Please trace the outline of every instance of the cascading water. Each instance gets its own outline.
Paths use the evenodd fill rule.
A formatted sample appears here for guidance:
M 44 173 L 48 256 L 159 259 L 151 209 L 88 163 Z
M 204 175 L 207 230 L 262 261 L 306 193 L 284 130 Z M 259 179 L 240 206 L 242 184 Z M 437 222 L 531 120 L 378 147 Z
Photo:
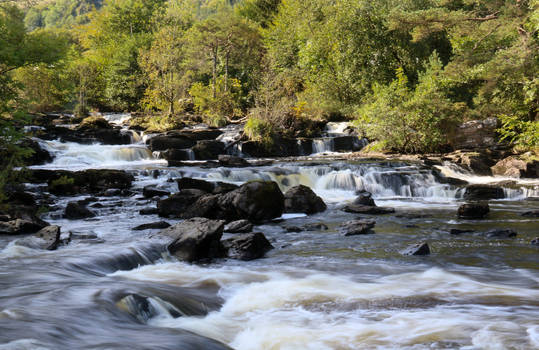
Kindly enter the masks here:
M 455 214 L 464 188 L 440 183 L 432 170 L 419 164 L 380 161 L 303 163 L 277 162 L 271 166 L 240 168 L 167 167 L 165 161 L 156 160 L 144 145 L 146 134 L 132 144 L 123 146 L 86 145 L 39 141 L 56 156 L 54 162 L 37 168 L 77 170 L 91 168 L 130 169 L 135 176 L 131 197 L 100 195 L 88 206 L 96 216 L 86 220 L 68 220 L 62 215 L 68 202 L 87 199 L 88 195 L 76 197 L 58 197 L 46 194 L 55 204 L 43 219 L 62 228 L 62 234 L 71 237 L 71 242 L 55 251 L 41 251 L 17 245 L 18 237 L 0 236 L 0 349 L 206 349 L 210 350 L 299 349 L 530 349 L 539 348 L 537 249 L 528 243 L 537 235 L 537 218 L 520 216 L 526 211 L 539 210 L 539 203 L 523 197 L 537 194 L 538 180 L 521 179 L 504 188 L 507 199 L 490 202 L 491 213 L 487 220 L 461 220 Z M 166 253 L 167 243 L 155 230 L 133 231 L 137 225 L 164 220 L 173 225 L 181 220 L 139 215 L 139 209 L 156 207 L 155 199 L 141 196 L 142 188 L 149 185 L 171 193 L 178 191 L 174 178 L 189 177 L 240 184 L 254 180 L 275 180 L 283 191 L 299 184 L 308 185 L 329 204 L 325 212 L 308 216 L 290 215 L 255 227 L 255 231 L 263 232 L 275 248 L 263 259 L 247 262 L 222 258 L 202 265 L 181 263 Z M 344 222 L 358 219 L 358 215 L 341 211 L 341 204 L 352 200 L 360 190 L 370 191 L 378 204 L 396 206 L 396 215 L 368 216 L 376 221 L 375 234 L 345 237 L 338 227 Z M 402 256 L 401 249 L 420 241 L 428 241 L 433 250 L 430 257 Z M 519 237 L 512 239 L 492 239 L 480 234 L 492 228 L 515 228 Z M 477 178 L 453 169 L 451 176 L 467 179 L 471 183 L 497 183 L 500 178 Z M 449 233 L 452 228 L 476 231 L 458 236 Z M 290 232 L 289 227 L 300 227 L 300 232 Z M 311 229 L 322 224 L 328 229 Z
M 63 169 L 78 170 L 92 168 L 122 168 L 137 167 L 153 165 L 166 164 L 166 161 L 155 159 L 150 151 L 144 146 L 139 144 L 123 145 L 102 145 L 100 144 L 86 145 L 68 142 L 64 143 L 57 141 L 41 141 L 41 145 L 54 156 L 54 161 L 40 168 Z

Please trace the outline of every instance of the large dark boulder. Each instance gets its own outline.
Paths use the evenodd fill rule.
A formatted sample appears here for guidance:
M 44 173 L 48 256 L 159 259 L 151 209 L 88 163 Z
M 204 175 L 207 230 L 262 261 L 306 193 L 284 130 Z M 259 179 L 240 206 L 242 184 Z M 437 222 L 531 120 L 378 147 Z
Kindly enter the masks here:
M 460 206 L 457 212 L 459 218 L 468 219 L 482 219 L 486 217 L 490 211 L 488 203 L 468 203 Z
M 370 234 L 375 233 L 371 230 L 375 227 L 375 221 L 371 220 L 354 220 L 346 222 L 339 227 L 340 232 L 346 236 L 359 235 Z
M 193 147 L 196 143 L 196 141 L 184 135 L 171 134 L 173 135 L 161 135 L 153 137 L 148 141 L 148 147 L 153 151 L 163 151 L 171 149 L 185 149 Z
M 223 257 L 224 250 L 220 241 L 223 233 L 224 221 L 219 221 L 202 218 L 192 218 L 160 231 L 159 235 L 170 237 L 173 241 L 167 245 L 169 252 L 180 260 L 190 262 L 208 259 Z
M 220 194 L 229 192 L 238 188 L 238 186 L 233 184 L 220 182 L 211 182 L 204 180 L 185 177 L 176 180 L 179 190 L 191 189 L 195 189 L 203 191 L 207 193 Z
M 228 256 L 237 259 L 247 261 L 261 258 L 270 250 L 274 248 L 262 233 L 257 232 L 255 233 L 248 233 L 235 236 L 234 237 L 223 241 L 223 245 L 228 251 Z
M 182 190 L 178 193 L 172 195 L 165 199 L 159 200 L 157 204 L 158 215 L 162 217 L 169 217 L 182 218 L 185 211 L 194 203 L 201 197 L 206 194 L 204 191 L 193 189 L 185 189 L 187 190 Z
M 284 211 L 284 196 L 276 183 L 272 181 L 267 182 L 261 181 L 255 181 L 246 183 L 235 190 L 219 197 L 218 204 L 226 219 L 230 221 L 241 219 L 246 219 L 252 222 L 264 222 L 281 216 Z
M 204 140 L 200 141 L 197 141 L 196 145 L 192 149 L 195 155 L 195 159 L 200 160 L 213 160 L 218 159 L 219 155 L 225 153 L 225 145 L 223 142 L 212 140 Z
M 503 199 L 505 196 L 503 188 L 495 186 L 487 185 L 470 185 L 466 187 L 464 195 L 464 199 L 469 200 L 480 200 L 499 199 Z
M 312 214 L 325 211 L 327 207 L 323 200 L 313 192 L 311 188 L 303 185 L 299 185 L 291 188 L 284 194 L 284 204 L 286 213 L 301 213 Z
M 94 213 L 88 209 L 86 207 L 83 203 L 72 201 L 67 204 L 64 215 L 65 218 L 73 220 L 89 218 L 95 217 L 95 213 Z

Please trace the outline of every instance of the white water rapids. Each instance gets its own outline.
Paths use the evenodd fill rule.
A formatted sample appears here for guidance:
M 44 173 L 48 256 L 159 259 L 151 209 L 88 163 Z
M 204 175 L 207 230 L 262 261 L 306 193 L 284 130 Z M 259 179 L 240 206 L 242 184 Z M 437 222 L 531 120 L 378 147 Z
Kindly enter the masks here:
M 463 187 L 440 183 L 431 170 L 421 164 L 375 161 L 277 162 L 268 166 L 241 168 L 167 167 L 166 162 L 155 158 L 144 145 L 144 138 L 137 134 L 132 145 L 111 146 L 39 141 L 56 157 L 52 163 L 34 168 L 78 170 L 97 168 L 125 169 L 135 175 L 133 196 L 99 197 L 98 206 L 90 207 L 97 217 L 85 220 L 67 220 L 61 216 L 67 202 L 87 197 L 54 198 L 55 208 L 43 218 L 62 227 L 62 232 L 95 237 L 89 240 L 80 240 L 50 252 L 36 251 L 0 237 L 0 349 L 222 349 L 214 340 L 238 350 L 355 349 L 398 349 L 525 350 L 539 348 L 539 296 L 538 249 L 528 243 L 539 233 L 539 220 L 521 216 L 524 211 L 539 209 L 538 195 L 539 180 L 518 179 L 505 191 L 506 199 L 492 201 L 490 218 L 480 221 L 457 219 L 455 209 L 462 203 Z M 276 181 L 283 191 L 301 183 L 310 187 L 328 203 L 328 211 L 310 216 L 290 214 L 254 229 L 264 233 L 275 248 L 263 259 L 247 262 L 224 259 L 201 265 L 181 263 L 154 247 L 158 230 L 132 231 L 136 225 L 163 220 L 173 224 L 180 220 L 138 215 L 140 209 L 155 206 L 155 201 L 140 197 L 143 186 L 150 185 L 176 193 L 175 178 L 188 177 L 239 184 L 258 179 Z M 397 214 L 376 217 L 375 235 L 344 237 L 337 227 L 359 216 L 339 210 L 362 190 L 371 192 L 378 205 L 397 207 Z M 479 233 L 494 228 L 511 228 L 519 232 L 516 239 L 489 239 L 477 234 L 449 235 L 450 228 L 472 229 Z M 505 179 L 473 176 L 447 165 L 440 168 L 443 174 L 476 183 L 495 183 Z M 409 245 L 428 240 L 433 252 L 429 257 L 404 256 L 400 252 Z M 149 299 L 148 306 L 134 298 L 129 305 L 140 314 L 126 315 L 123 296 L 136 294 Z M 324 223 L 329 229 L 289 232 L 286 227 Z M 332 125 L 328 131 L 343 132 L 342 125 Z M 176 308 L 187 311 L 180 316 L 169 311 Z M 121 115 L 108 118 L 123 124 Z M 225 136 L 232 142 L 235 129 Z

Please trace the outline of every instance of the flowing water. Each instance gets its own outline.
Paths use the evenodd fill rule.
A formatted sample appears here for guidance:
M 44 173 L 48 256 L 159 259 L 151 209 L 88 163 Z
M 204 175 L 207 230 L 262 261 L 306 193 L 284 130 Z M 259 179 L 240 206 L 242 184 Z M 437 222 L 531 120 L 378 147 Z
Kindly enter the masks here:
M 240 184 L 253 179 L 275 180 L 283 191 L 298 184 L 308 185 L 328 203 L 328 211 L 313 216 L 290 215 L 254 228 L 264 233 L 275 247 L 264 259 L 247 262 L 225 259 L 202 265 L 179 262 L 165 253 L 164 242 L 154 234 L 159 230 L 133 231 L 135 225 L 160 220 L 157 216 L 140 216 L 139 210 L 156 204 L 141 197 L 100 197 L 95 219 L 69 221 L 61 217 L 67 202 L 85 197 L 55 198 L 55 208 L 43 218 L 72 234 L 72 242 L 56 251 L 39 251 L 16 245 L 16 238 L 0 237 L 0 349 L 298 349 L 539 349 L 539 249 L 529 242 L 539 234 L 539 219 L 521 216 L 526 211 L 538 209 L 538 181 L 517 181 L 506 192 L 508 198 L 491 202 L 491 215 L 483 221 L 458 219 L 455 214 L 464 192 L 461 188 L 439 183 L 431 170 L 421 164 L 374 161 L 339 162 L 322 159 L 318 161 L 278 162 L 270 166 L 236 169 L 225 168 L 209 169 L 198 167 L 166 168 L 166 162 L 154 158 L 139 137 L 131 146 L 82 145 L 70 143 L 42 142 L 56 157 L 54 162 L 39 168 L 78 170 L 92 168 L 122 168 L 136 175 L 135 191 L 151 184 L 170 191 L 177 191 L 176 184 L 168 180 L 186 176 Z M 396 214 L 376 217 L 375 235 L 344 237 L 337 226 L 359 216 L 339 210 L 354 197 L 357 190 L 370 190 L 378 205 L 396 207 Z M 433 253 L 428 257 L 405 256 L 400 253 L 411 244 L 428 240 Z M 493 228 L 511 228 L 519 233 L 513 239 L 491 239 L 479 234 Z M 441 171 L 476 183 L 497 182 L 497 178 L 477 178 L 446 165 Z M 324 223 L 329 229 L 290 233 L 285 227 Z M 449 235 L 451 228 L 472 229 L 475 233 Z

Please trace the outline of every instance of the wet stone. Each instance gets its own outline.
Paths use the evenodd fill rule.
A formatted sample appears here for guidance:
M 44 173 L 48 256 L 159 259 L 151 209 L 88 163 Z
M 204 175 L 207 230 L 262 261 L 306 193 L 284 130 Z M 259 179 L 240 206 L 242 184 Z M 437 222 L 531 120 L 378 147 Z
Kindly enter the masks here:
M 403 256 L 404 255 L 423 256 L 430 255 L 431 252 L 428 243 L 424 242 L 423 243 L 419 243 L 411 246 L 402 252 Z
M 368 234 L 372 234 L 375 232 L 371 230 L 375 227 L 375 221 L 371 220 L 354 220 L 343 223 L 338 230 L 346 236 L 361 235 Z
M 155 222 L 144 224 L 142 224 L 133 228 L 133 230 L 139 231 L 151 229 L 162 229 L 167 228 L 171 226 L 170 224 L 164 221 L 158 221 L 160 222 Z

